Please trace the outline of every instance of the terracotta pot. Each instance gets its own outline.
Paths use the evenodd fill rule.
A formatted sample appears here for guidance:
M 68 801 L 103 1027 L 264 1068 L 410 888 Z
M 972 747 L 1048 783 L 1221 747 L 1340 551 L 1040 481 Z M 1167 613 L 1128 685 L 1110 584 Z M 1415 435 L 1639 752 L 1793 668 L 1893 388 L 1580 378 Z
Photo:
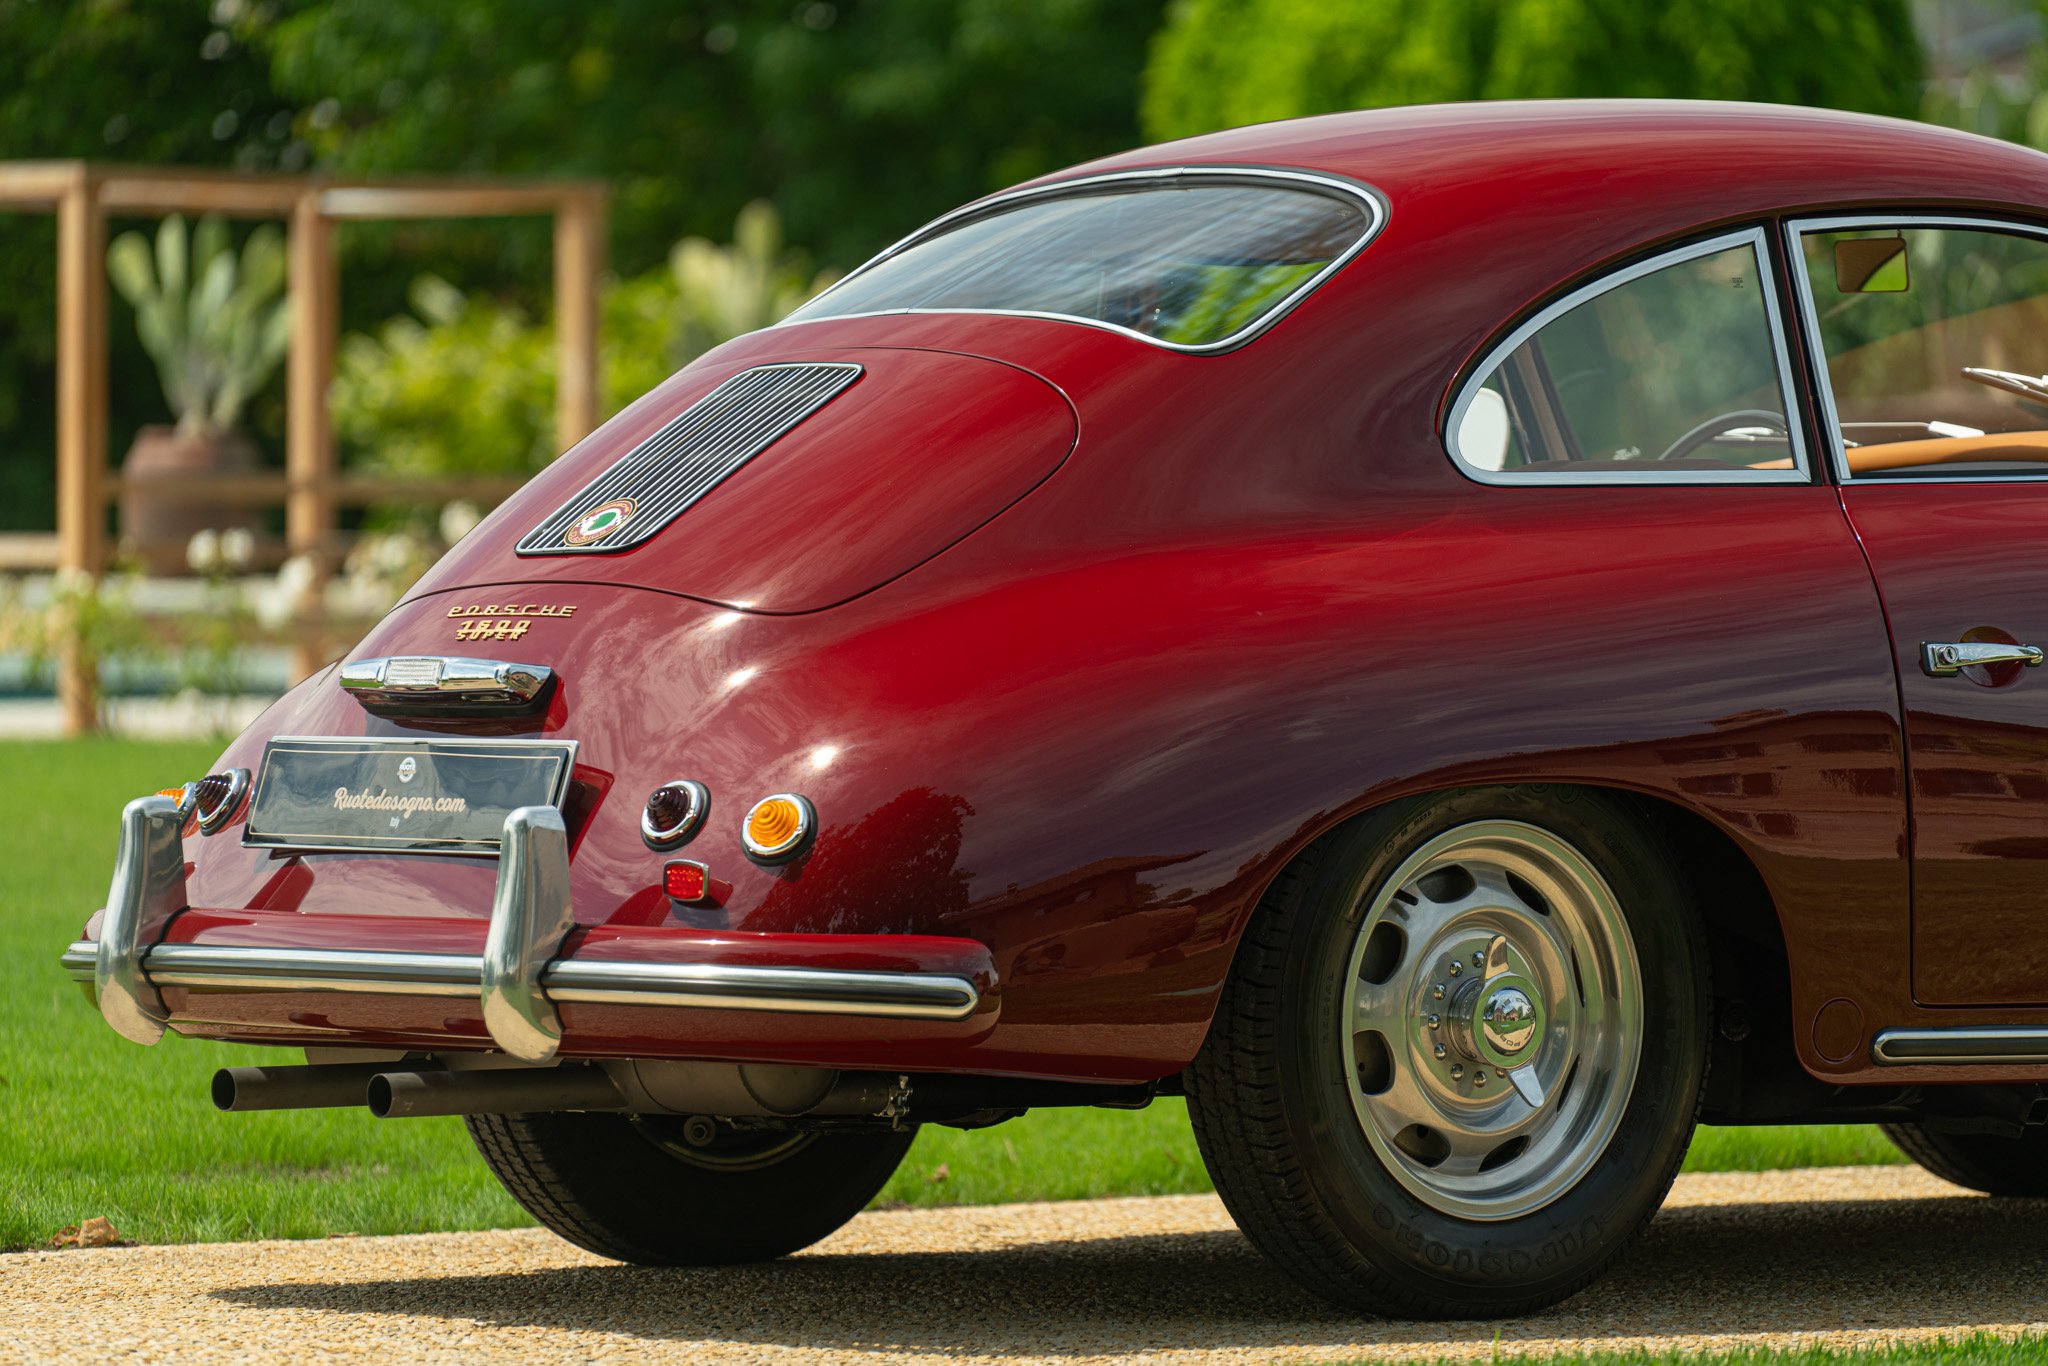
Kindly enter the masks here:
M 243 528 L 254 532 L 262 529 L 259 510 L 243 505 L 179 496 L 178 486 L 194 475 L 256 472 L 262 467 L 258 450 L 241 431 L 187 437 L 171 426 L 154 425 L 141 428 L 122 465 L 123 481 L 135 481 L 141 487 L 124 487 L 119 504 L 119 540 L 148 573 L 164 575 L 188 574 L 187 543 L 196 532 L 207 529 Z M 148 486 L 159 482 L 167 486 L 164 492 Z

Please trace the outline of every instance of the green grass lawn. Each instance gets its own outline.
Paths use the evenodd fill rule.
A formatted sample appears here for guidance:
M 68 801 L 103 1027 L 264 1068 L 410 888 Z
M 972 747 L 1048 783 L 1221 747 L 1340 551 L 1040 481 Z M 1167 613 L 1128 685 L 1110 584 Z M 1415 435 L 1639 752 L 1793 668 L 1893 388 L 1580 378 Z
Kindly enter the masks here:
M 1939 1338 L 1927 1342 L 1866 1349 L 1844 1349 L 1816 1346 L 1792 1349 L 1757 1348 L 1705 1353 L 1677 1350 L 1665 1352 L 1629 1351 L 1536 1357 L 1508 1352 L 1492 1357 L 1487 1366 L 1625 1366 L 1801 1366 L 2030 1366 L 2048 1360 L 2048 1338 L 2033 1334 L 2012 1338 L 1978 1334 L 1954 1340 Z
M 297 1059 L 297 1054 L 171 1038 L 150 1049 L 130 1044 L 107 1029 L 55 962 L 107 891 L 118 811 L 128 797 L 203 773 L 218 752 L 216 744 L 0 743 L 0 835 L 0 1249 L 42 1245 L 62 1226 L 102 1215 L 132 1239 L 160 1242 L 496 1227 L 528 1222 L 474 1154 L 458 1120 L 377 1121 L 359 1110 L 221 1115 L 207 1101 L 207 1078 L 221 1065 Z M 923 1205 L 1206 1191 L 1210 1188 L 1178 1101 L 1161 1101 L 1145 1112 L 1044 1111 L 981 1133 L 928 1129 L 880 1200 Z M 1871 1128 L 1701 1130 L 1687 1168 L 1718 1170 L 1899 1161 L 1897 1153 Z

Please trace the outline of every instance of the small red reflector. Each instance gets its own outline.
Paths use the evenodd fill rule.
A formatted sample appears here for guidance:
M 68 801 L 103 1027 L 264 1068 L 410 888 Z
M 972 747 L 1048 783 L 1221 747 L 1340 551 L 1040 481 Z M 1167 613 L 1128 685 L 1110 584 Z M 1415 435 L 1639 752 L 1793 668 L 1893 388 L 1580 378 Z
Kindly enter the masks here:
M 685 860 L 667 862 L 663 871 L 663 888 L 668 897 L 679 902 L 696 903 L 705 900 L 709 887 L 708 872 L 703 864 Z

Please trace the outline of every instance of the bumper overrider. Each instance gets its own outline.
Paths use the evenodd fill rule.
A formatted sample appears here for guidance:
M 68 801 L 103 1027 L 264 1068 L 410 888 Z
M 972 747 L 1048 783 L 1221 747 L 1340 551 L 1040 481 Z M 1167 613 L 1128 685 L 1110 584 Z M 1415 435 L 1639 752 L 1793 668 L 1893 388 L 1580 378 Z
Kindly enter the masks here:
M 61 961 L 73 978 L 93 985 L 103 1017 L 122 1036 L 146 1045 L 160 1039 L 172 1019 L 160 989 L 185 988 L 214 993 L 318 992 L 453 998 L 477 1002 L 491 1041 L 514 1058 L 534 1064 L 551 1061 L 563 1042 L 559 1005 L 650 1006 L 944 1022 L 965 1020 L 983 1006 L 982 993 L 972 976 L 946 972 L 889 972 L 721 962 L 581 961 L 560 954 L 573 927 L 567 832 L 555 806 L 521 806 L 506 816 L 491 915 L 482 954 L 323 949 L 161 942 L 171 919 L 187 908 L 180 809 L 171 798 L 159 795 L 134 799 L 123 811 L 113 879 L 97 939 L 72 943 Z

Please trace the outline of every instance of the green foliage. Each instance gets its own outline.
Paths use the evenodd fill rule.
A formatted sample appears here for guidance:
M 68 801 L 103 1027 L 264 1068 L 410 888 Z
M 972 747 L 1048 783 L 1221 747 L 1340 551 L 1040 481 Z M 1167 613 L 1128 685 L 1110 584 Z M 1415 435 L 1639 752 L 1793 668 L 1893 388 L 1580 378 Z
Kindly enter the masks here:
M 724 341 L 767 326 L 781 319 L 836 278 L 835 272 L 809 275 L 801 255 L 786 250 L 780 219 L 772 204 L 756 200 L 741 209 L 735 222 L 731 246 L 722 246 L 702 237 L 688 237 L 676 244 L 669 255 L 669 275 L 674 287 L 677 327 L 667 354 L 677 365 Z
M 1136 141 L 1136 76 L 1162 0 L 723 0 L 715 5 L 633 0 L 570 7 L 539 0 L 418 4 L 410 0 L 333 0 L 307 6 L 263 32 L 280 89 L 328 118 L 310 134 L 324 164 L 348 171 L 477 171 L 599 174 L 614 181 L 614 255 L 629 275 L 655 264 L 680 232 L 719 232 L 747 200 L 771 198 L 786 215 L 794 238 L 847 267 L 935 214 L 987 191 Z
M 273 376 L 286 351 L 290 320 L 285 297 L 286 261 L 283 234 L 274 224 L 262 224 L 251 233 L 238 256 L 230 247 L 226 223 L 217 216 L 203 217 L 190 237 L 189 255 L 185 219 L 173 214 L 161 223 L 153 246 L 138 232 L 124 233 L 109 246 L 108 267 L 114 286 L 135 310 L 138 337 L 156 364 L 167 400 L 184 434 L 220 433 L 236 426 L 247 400 Z
M 234 704 L 246 684 L 243 650 L 256 633 L 257 618 L 239 574 L 246 572 L 253 550 L 253 537 L 245 528 L 198 532 L 188 545 L 188 566 L 205 577 L 203 605 L 198 611 L 183 615 L 178 623 L 180 639 L 175 674 L 179 687 L 197 694 L 208 733 L 227 738 L 236 732 Z
M 21 579 L 0 579 L 0 654 L 13 655 L 25 663 L 30 677 L 39 687 L 52 685 L 59 662 L 69 653 L 87 678 L 97 678 L 106 662 L 119 657 L 132 664 L 154 660 L 158 648 L 134 602 L 135 576 L 123 574 L 95 578 L 77 569 L 66 569 L 53 576 L 46 589 L 33 599 Z M 94 717 L 95 729 L 104 724 L 104 715 Z
M 2048 1338 L 2030 1331 L 2010 1335 L 1998 1331 L 1919 1340 L 1868 1339 L 1875 1345 L 1843 1347 L 1815 1341 L 1798 1346 L 1747 1345 L 1728 1350 L 1703 1350 L 1691 1344 L 1661 1349 L 1641 1347 L 1558 1354 L 1502 1352 L 1497 1339 L 1487 1366 L 2037 1366 L 2048 1359 Z M 1432 1360 L 1411 1357 L 1411 1366 L 1446 1366 L 1471 1359 L 1443 1357 Z M 1372 1357 L 1344 1366 L 1361 1366 Z
M 266 0 L 261 3 L 139 3 L 135 0 L 0 0 L 0 158 L 96 158 L 131 163 L 293 170 L 307 169 L 311 152 L 301 135 L 309 121 L 272 89 L 267 55 L 230 29 L 298 8 L 304 0 Z M 54 519 L 55 232 L 49 216 L 0 212 L 0 438 L 8 454 L 0 463 L 0 529 L 49 529 Z M 122 451 L 140 425 L 165 421 L 161 398 L 146 377 L 149 363 L 117 303 L 108 331 L 112 360 L 110 447 Z M 261 436 L 281 435 L 281 402 L 269 390 L 248 420 Z
M 341 342 L 331 400 L 334 423 L 346 450 L 359 453 L 362 468 L 388 473 L 450 475 L 538 470 L 551 455 L 553 356 L 547 330 L 531 323 L 518 307 L 470 297 L 435 276 L 416 281 L 411 298 L 414 314 L 389 319 L 373 335 L 351 334 Z M 610 350 L 625 340 L 607 336 Z
M 409 476 L 521 473 L 539 469 L 556 454 L 553 424 L 555 357 L 552 325 L 534 321 L 517 306 L 465 294 L 434 276 L 415 281 L 412 300 L 415 315 L 392 318 L 371 335 L 353 334 L 342 342 L 332 403 L 337 430 L 363 468 Z M 777 320 L 831 281 L 830 274 L 813 274 L 802 254 L 786 248 L 774 208 L 758 201 L 741 209 L 730 246 L 691 237 L 675 244 L 668 265 L 611 285 L 602 295 L 603 396 L 608 412 L 623 407 L 691 359 L 719 343 Z
M 1590 96 L 1639 96 L 1759 100 L 1912 116 L 1923 62 L 1905 0 L 1813 0 L 1797 6 L 1778 0 L 1681 0 L 1642 6 L 1622 0 L 1370 0 L 1335 6 L 1319 0 L 1178 0 L 1154 44 L 1145 76 L 1143 124 L 1152 137 L 1175 137 L 1243 124 L 1356 108 L 1457 100 Z
M 2038 149 L 2048 149 L 2048 92 L 2041 91 L 2038 77 L 2016 86 L 1994 72 L 1978 70 L 1952 85 L 1930 84 L 1918 115 L 1923 121 L 2014 142 Z
M 382 175 L 403 173 L 590 174 L 613 183 L 612 256 L 627 277 L 660 264 L 679 234 L 721 234 L 745 202 L 770 197 L 784 210 L 794 238 L 844 268 L 953 204 L 1021 178 L 1136 142 L 1136 78 L 1164 0 L 621 0 L 574 6 L 547 0 L 190 0 L 0 0 L 0 158 L 97 157 L 133 162 Z M 47 528 L 53 516 L 54 234 L 48 218 L 0 215 L 0 441 L 0 528 Z M 550 238 L 542 221 L 355 224 L 342 235 L 345 327 L 363 331 L 401 310 L 421 269 L 538 312 L 546 302 Z M 145 357 L 116 315 L 110 446 L 121 451 L 141 424 L 163 420 L 151 386 L 133 381 Z M 245 420 L 271 445 L 281 438 L 281 402 L 272 386 Z

